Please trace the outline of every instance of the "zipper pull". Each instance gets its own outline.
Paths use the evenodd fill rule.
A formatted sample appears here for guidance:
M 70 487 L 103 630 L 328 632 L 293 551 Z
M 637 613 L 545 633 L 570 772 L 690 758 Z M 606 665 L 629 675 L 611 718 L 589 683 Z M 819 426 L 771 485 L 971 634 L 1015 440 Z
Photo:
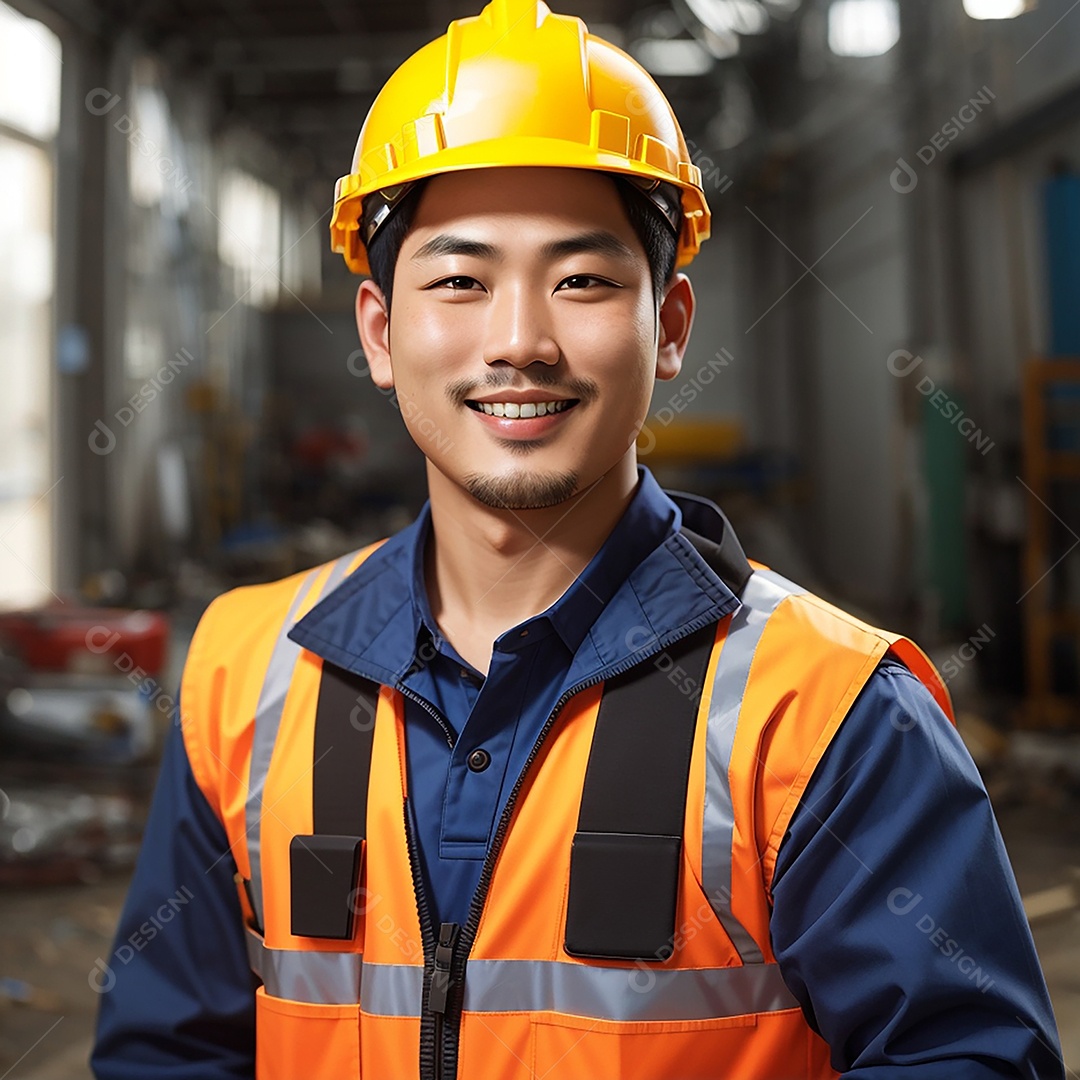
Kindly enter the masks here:
M 435 968 L 429 992 L 429 1008 L 433 1013 L 445 1013 L 449 987 L 451 983 L 450 974 L 454 948 L 458 937 L 460 926 L 455 923 L 442 923 L 440 927 L 439 938 L 435 951 Z

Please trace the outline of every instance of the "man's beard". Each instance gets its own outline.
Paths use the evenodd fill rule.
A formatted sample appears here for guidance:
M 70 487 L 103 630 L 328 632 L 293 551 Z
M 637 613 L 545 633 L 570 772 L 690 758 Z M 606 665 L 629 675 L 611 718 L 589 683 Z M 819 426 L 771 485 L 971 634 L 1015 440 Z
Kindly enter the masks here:
M 465 478 L 464 485 L 467 491 L 480 502 L 487 506 L 498 509 L 523 510 L 547 508 L 565 502 L 577 491 L 578 477 L 576 472 L 537 474 L 520 471 L 509 477 L 491 477 L 473 473 Z

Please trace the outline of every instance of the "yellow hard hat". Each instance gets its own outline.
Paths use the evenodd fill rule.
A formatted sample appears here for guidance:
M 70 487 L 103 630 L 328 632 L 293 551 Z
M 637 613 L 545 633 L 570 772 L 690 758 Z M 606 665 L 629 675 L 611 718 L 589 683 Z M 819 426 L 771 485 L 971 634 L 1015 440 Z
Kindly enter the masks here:
M 375 99 L 358 138 L 351 172 L 337 181 L 330 229 L 332 250 L 341 253 L 353 273 L 369 273 L 365 244 L 411 182 L 443 172 L 498 166 L 556 166 L 595 169 L 627 176 L 648 193 L 666 182 L 682 190 L 681 220 L 671 220 L 679 239 L 676 266 L 688 265 L 710 232 L 711 215 L 702 188 L 700 170 L 693 163 L 677 120 L 663 93 L 645 69 L 623 51 L 590 33 L 581 18 L 553 14 L 542 0 L 491 0 L 479 15 L 452 21 L 445 35 L 421 48 L 396 70 Z M 385 209 L 374 217 L 366 238 L 361 237 L 362 200 L 378 191 Z

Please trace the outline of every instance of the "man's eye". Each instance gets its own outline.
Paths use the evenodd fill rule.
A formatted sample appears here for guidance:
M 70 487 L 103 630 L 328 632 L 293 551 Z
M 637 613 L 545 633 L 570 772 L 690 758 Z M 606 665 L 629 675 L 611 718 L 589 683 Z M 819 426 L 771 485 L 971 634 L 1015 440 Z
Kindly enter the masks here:
M 473 285 L 479 285 L 476 279 L 463 275 L 459 275 L 443 279 L 435 283 L 432 287 L 436 288 L 444 286 L 449 288 L 453 291 L 471 291 Z
M 594 275 L 575 275 L 565 279 L 559 285 L 557 291 L 565 287 L 577 290 L 588 288 L 590 283 L 596 283 L 600 285 L 614 287 L 614 283 Z

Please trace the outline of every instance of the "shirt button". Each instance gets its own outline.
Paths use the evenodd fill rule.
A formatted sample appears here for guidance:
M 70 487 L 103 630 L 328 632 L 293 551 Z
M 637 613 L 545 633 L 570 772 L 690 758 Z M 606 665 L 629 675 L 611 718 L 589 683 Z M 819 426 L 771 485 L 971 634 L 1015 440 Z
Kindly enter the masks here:
M 491 761 L 491 756 L 485 749 L 477 749 L 469 754 L 467 761 L 468 767 L 472 772 L 482 772 L 488 767 Z
M 465 667 L 460 667 L 460 675 L 463 677 L 468 677 L 469 673 Z

